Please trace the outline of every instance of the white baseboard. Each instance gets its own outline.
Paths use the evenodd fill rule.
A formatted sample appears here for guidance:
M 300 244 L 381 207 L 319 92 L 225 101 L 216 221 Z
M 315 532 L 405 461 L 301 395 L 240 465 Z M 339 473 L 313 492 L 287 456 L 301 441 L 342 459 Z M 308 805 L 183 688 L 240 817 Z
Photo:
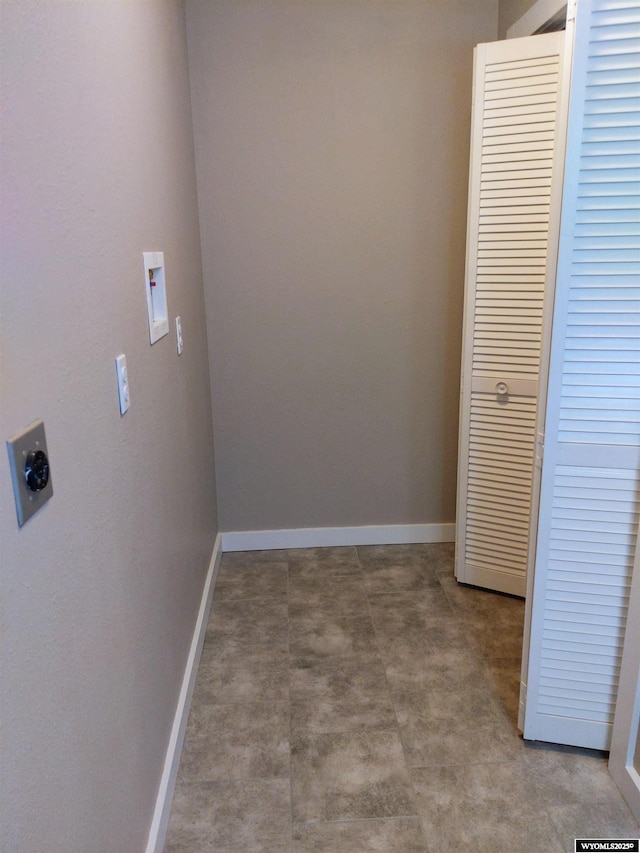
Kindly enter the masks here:
M 163 853 L 175 786 L 189 713 L 210 611 L 214 586 L 222 553 L 222 536 L 218 533 L 214 546 L 204 586 L 199 610 L 194 630 L 191 644 L 165 758 L 165 762 L 146 848 L 146 853 Z
M 342 546 L 429 543 L 451 542 L 455 541 L 455 523 L 450 523 L 436 524 L 383 525 L 349 527 L 288 529 L 252 531 L 231 531 L 222 533 L 222 552 Z

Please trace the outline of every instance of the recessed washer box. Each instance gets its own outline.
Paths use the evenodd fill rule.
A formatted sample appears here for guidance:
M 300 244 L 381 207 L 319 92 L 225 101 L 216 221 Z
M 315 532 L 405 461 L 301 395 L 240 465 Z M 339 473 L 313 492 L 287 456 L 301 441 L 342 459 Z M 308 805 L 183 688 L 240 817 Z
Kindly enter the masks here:
M 143 257 L 146 295 L 148 312 L 150 343 L 153 344 L 168 333 L 169 327 L 167 304 L 164 258 L 164 252 L 144 252 Z

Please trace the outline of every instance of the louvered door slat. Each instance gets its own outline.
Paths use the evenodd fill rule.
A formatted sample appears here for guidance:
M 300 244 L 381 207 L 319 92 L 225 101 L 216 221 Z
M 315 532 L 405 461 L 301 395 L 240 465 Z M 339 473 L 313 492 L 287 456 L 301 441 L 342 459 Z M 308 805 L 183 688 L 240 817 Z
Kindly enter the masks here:
M 614 713 L 640 507 L 640 116 L 640 4 L 635 0 L 584 0 L 578 6 L 578 38 L 572 83 L 572 101 L 549 387 L 528 674 L 525 737 L 607 750 Z M 597 673 L 583 665 L 590 659 L 599 662 Z

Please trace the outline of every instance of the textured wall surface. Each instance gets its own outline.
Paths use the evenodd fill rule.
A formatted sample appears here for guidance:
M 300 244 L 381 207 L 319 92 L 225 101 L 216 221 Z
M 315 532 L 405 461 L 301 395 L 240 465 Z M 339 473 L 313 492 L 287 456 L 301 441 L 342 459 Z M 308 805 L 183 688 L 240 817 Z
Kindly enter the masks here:
M 45 421 L 54 485 L 54 498 L 19 531 L 17 527 L 6 451 L 0 459 L 1 637 L 1 848 L 12 853 L 143 851 L 216 528 L 211 417 L 184 16 L 179 2 L 2 2 L 2 265 L 0 325 L 3 441 L 39 416 Z M 164 250 L 172 332 L 152 347 L 149 343 L 142 265 L 143 250 Z M 133 406 L 124 417 L 119 414 L 113 358 L 123 351 L 127 357 Z M 177 358 L 173 319 L 182 316 L 186 350 Z
M 204 276 L 210 347 L 221 529 L 232 530 L 367 524 L 449 522 L 454 520 L 459 380 L 473 46 L 497 38 L 498 0 L 372 2 L 249 2 L 186 0 Z

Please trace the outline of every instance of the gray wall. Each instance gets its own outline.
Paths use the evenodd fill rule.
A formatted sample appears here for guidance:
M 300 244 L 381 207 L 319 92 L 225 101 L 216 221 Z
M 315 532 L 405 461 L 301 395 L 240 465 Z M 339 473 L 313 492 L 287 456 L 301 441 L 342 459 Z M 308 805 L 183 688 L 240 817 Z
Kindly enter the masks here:
M 1 847 L 11 853 L 139 851 L 144 849 L 179 688 L 216 531 L 210 400 L 183 8 L 179 2 L 33 2 L 2 2 L 2 264 L 0 325 L 3 440 L 39 416 L 45 420 L 55 494 L 47 506 L 21 529 L 17 529 L 6 452 L 0 460 L 1 647 Z M 177 358 L 174 332 L 150 348 L 142 274 L 142 250 L 165 250 L 170 316 L 182 315 L 186 350 Z M 127 354 L 133 407 L 123 418 L 118 411 L 114 357 Z
M 211 367 L 221 529 L 231 530 L 371 524 L 449 522 L 454 520 L 459 380 L 473 45 L 497 38 L 498 0 L 442 0 L 394 2 L 343 0 L 328 2 L 186 0 L 203 261 Z

